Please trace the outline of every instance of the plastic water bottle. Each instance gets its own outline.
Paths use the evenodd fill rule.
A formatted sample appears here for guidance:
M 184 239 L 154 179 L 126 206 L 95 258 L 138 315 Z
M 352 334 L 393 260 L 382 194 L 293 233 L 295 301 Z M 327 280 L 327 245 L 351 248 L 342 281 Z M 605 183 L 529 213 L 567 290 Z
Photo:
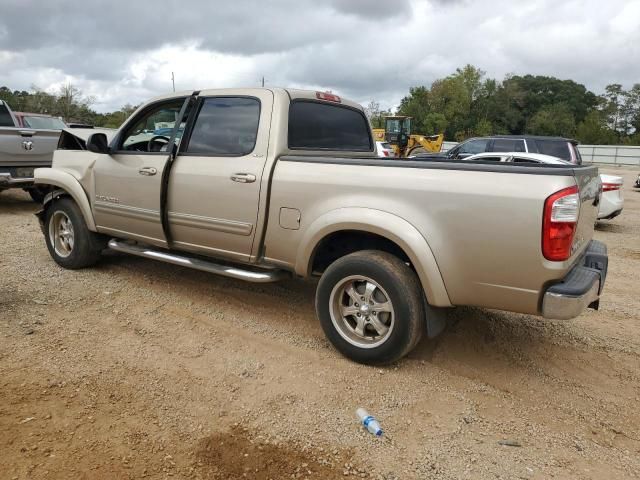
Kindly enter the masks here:
M 357 408 L 356 413 L 357 417 L 362 425 L 371 433 L 378 437 L 382 436 L 383 432 L 377 420 L 372 416 L 363 408 Z

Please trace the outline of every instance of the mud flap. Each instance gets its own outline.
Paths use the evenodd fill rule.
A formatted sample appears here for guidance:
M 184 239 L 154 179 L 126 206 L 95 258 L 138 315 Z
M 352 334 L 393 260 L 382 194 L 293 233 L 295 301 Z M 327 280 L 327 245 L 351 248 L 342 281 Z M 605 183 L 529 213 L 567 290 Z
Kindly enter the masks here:
M 425 319 L 427 338 L 432 339 L 441 334 L 446 328 L 448 321 L 448 311 L 453 310 L 449 308 L 444 308 L 434 307 L 428 304 L 426 297 L 423 296 L 424 301 Z

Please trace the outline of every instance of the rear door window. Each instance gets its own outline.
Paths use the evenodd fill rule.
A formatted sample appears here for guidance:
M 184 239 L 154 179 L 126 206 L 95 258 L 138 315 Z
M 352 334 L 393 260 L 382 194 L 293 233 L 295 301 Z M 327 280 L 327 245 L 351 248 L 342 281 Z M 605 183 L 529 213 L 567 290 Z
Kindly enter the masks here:
M 537 146 L 538 153 L 544 154 L 556 157 L 568 161 L 572 161 L 571 154 L 569 149 L 570 143 L 564 140 L 552 140 L 536 139 L 535 142 Z
M 188 141 L 186 152 L 192 154 L 218 156 L 243 156 L 253 152 L 256 143 L 260 114 L 260 103 L 257 98 L 249 97 L 211 97 L 205 99 L 199 112 Z
M 458 155 L 463 154 L 467 155 L 471 155 L 485 152 L 490 139 L 474 139 L 461 144 L 457 152 Z
M 366 118 L 362 112 L 348 107 L 310 101 L 297 100 L 291 103 L 289 111 L 288 142 L 289 149 L 334 150 L 363 151 L 373 151 L 373 146 Z
M 525 152 L 525 147 L 524 140 L 520 139 L 506 139 L 500 138 L 494 140 L 493 145 L 491 151 L 500 152 Z

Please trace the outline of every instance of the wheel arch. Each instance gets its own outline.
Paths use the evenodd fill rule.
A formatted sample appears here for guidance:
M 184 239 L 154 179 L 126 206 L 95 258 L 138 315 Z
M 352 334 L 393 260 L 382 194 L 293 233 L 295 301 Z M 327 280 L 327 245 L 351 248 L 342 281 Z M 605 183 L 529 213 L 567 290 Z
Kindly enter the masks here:
M 393 214 L 374 209 L 356 207 L 337 209 L 323 214 L 308 226 L 296 254 L 295 273 L 307 278 L 311 273 L 320 248 L 335 235 L 342 233 L 372 235 L 392 248 L 383 250 L 393 253 L 393 249 L 403 253 L 416 271 L 429 304 L 440 307 L 448 307 L 452 306 L 434 256 L 426 240 L 416 228 L 405 220 Z M 356 249 L 345 253 L 371 248 L 370 246 Z
M 43 202 L 43 212 L 47 210 L 49 204 L 57 198 L 64 196 L 68 196 L 73 199 L 80 209 L 89 230 L 95 232 L 97 231 L 89 200 L 85 191 L 78 180 L 71 174 L 62 170 L 49 168 L 39 168 L 35 170 L 35 184 L 40 185 L 47 185 L 55 188 L 46 196 Z

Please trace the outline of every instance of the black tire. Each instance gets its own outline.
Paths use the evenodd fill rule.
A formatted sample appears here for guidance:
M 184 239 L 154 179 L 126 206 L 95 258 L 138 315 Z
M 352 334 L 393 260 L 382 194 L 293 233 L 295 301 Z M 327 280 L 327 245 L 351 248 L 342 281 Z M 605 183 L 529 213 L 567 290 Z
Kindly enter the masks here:
M 367 364 L 388 364 L 400 359 L 416 346 L 424 332 L 424 312 L 422 288 L 416 274 L 400 259 L 389 253 L 373 250 L 364 250 L 347 255 L 337 260 L 328 267 L 320 279 L 316 294 L 316 311 L 325 334 L 332 344 L 345 356 L 357 362 Z M 380 310 L 377 319 L 389 328 L 386 333 L 376 336 L 380 331 L 378 321 L 374 325 L 368 320 L 363 329 L 358 330 L 358 323 L 365 314 L 367 319 L 372 319 L 373 310 L 391 304 L 390 313 Z M 375 283 L 371 302 L 364 302 L 365 297 L 361 296 L 362 304 L 356 304 L 353 296 L 354 288 L 358 295 L 364 295 L 369 283 Z M 359 311 L 355 314 L 343 314 L 354 309 Z
M 32 199 L 35 203 L 42 204 L 48 192 L 48 190 L 44 188 L 40 187 L 33 187 L 29 189 L 27 189 L 27 191 Z
M 64 268 L 71 269 L 78 269 L 88 267 L 97 263 L 101 256 L 101 252 L 106 246 L 106 241 L 102 236 L 89 230 L 78 206 L 71 198 L 65 197 L 52 202 L 46 212 L 44 231 L 47 248 L 54 261 Z M 71 231 L 72 243 L 65 241 L 59 240 L 64 235 L 57 235 L 61 230 L 56 228 L 61 220 L 70 223 L 72 228 L 64 231 Z M 54 246 L 52 242 L 57 242 Z

